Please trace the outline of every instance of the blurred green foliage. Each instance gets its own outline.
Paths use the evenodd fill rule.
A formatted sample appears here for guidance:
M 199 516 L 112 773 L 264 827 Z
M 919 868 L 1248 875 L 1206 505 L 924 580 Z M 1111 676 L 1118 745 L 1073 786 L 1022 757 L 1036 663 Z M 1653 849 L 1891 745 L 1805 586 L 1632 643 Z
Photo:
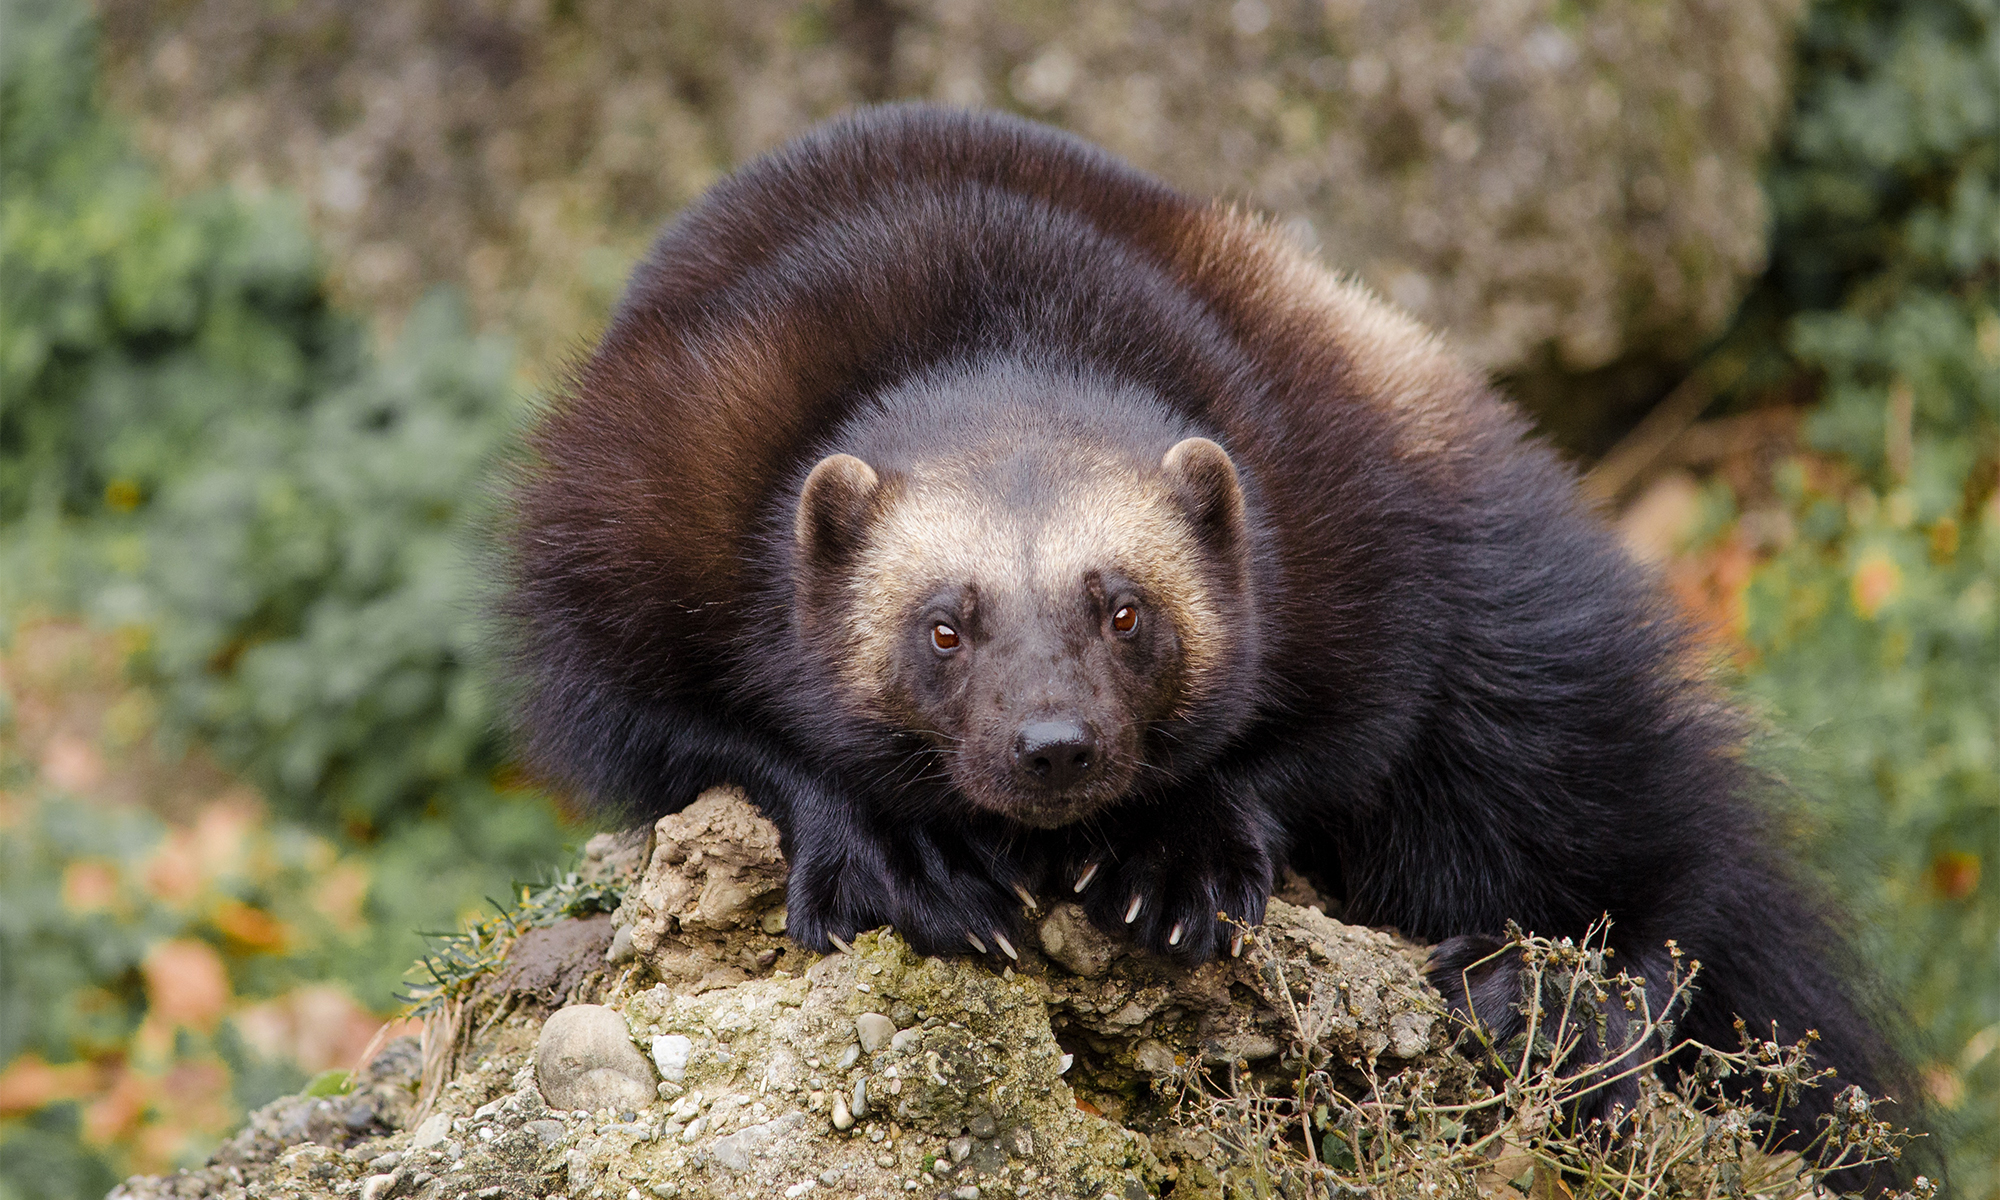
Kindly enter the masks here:
M 521 411 L 505 344 L 472 336 L 450 296 L 432 296 L 408 321 L 396 346 L 375 356 L 357 323 L 330 310 L 311 240 L 290 205 L 225 192 L 171 199 L 111 131 L 92 99 L 92 25 L 82 4 L 7 0 L 4 83 L 0 83 L 0 251 L 7 265 L 0 288 L 0 519 L 8 523 L 0 610 L 40 601 L 144 632 L 172 721 L 217 746 L 293 813 L 367 832 L 434 810 L 487 804 L 502 751 L 492 692 L 476 671 L 480 594 L 466 550 L 478 537 L 485 477 Z
M 408 321 L 395 346 L 377 351 L 362 324 L 328 306 L 321 262 L 293 205 L 229 192 L 170 197 L 97 107 L 93 18 L 78 0 L 5 0 L 0 12 L 0 639 L 36 610 L 82 612 L 118 633 L 174 737 L 206 745 L 264 789 L 278 820 L 255 819 L 233 873 L 210 873 L 193 896 L 159 886 L 156 868 L 182 835 L 148 814 L 54 788 L 14 751 L 0 788 L 0 1197 L 92 1195 L 125 1168 L 159 1169 L 203 1152 L 252 1105 L 303 1082 L 302 1068 L 252 1053 L 234 1031 L 242 1010 L 318 980 L 342 980 L 366 1011 L 390 1010 L 428 930 L 451 930 L 481 902 L 565 859 L 574 841 L 545 797 L 505 787 L 493 689 L 476 662 L 481 602 L 472 563 L 490 470 L 522 407 L 505 345 L 473 336 L 451 296 L 432 297 Z M 226 978 L 220 1015 L 191 1023 L 174 1016 L 173 980 L 201 979 L 214 962 Z M 358 874 L 350 925 L 328 922 L 323 877 L 337 867 Z M 0 690 L 0 734 L 11 724 Z
M 2000 450 L 2000 7 L 1989 0 L 1825 1 L 1810 9 L 1800 44 L 1795 117 L 1770 175 L 1776 226 L 1771 270 L 1731 353 L 1750 351 L 1745 387 L 1816 397 L 1805 435 L 1817 457 L 1787 465 L 1777 480 L 1794 536 L 1754 577 L 1746 597 L 1750 688 L 1785 727 L 1800 732 L 1801 783 L 1821 812 L 1820 842 L 1833 879 L 1849 895 L 1870 950 L 1916 1025 L 1918 1056 L 1949 1123 L 1954 1187 L 1963 1196 L 2000 1196 L 2000 680 L 2000 500 L 1994 493 Z

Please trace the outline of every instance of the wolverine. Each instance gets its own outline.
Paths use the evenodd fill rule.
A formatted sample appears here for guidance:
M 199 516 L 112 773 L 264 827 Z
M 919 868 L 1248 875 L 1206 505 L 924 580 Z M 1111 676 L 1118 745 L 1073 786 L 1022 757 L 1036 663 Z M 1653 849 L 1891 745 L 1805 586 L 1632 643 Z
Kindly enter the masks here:
M 677 810 L 716 782 L 739 783 L 780 829 L 789 865 L 788 936 L 816 951 L 890 924 L 920 953 L 1014 953 L 1025 897 L 1075 898 L 1098 925 L 1189 964 L 1229 953 L 1288 868 L 1339 901 L 1344 918 L 1436 943 L 1431 977 L 1454 1006 L 1518 1027 L 1518 962 L 1494 954 L 1508 926 L 1575 938 L 1607 914 L 1618 962 L 1667 998 L 1670 940 L 1703 968 L 1680 1031 L 1733 1049 L 1737 1022 L 1786 1042 L 1814 1030 L 1843 1083 L 1883 1088 L 1894 1061 L 1857 999 L 1835 925 L 1791 867 L 1743 754 L 1745 723 L 1703 676 L 1687 628 L 1582 497 L 1574 475 L 1508 403 L 1419 324 L 1324 269 L 1263 220 L 1189 198 L 1066 134 L 1003 115 L 897 105 L 839 119 L 734 173 L 671 223 L 636 270 L 601 342 L 539 418 L 515 493 L 509 596 L 531 758 L 551 775 L 637 820 Z

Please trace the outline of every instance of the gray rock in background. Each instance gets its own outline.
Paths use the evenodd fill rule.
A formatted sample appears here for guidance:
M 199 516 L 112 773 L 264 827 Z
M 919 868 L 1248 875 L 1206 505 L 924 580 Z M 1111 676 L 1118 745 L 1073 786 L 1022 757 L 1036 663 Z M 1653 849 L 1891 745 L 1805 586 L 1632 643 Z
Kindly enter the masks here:
M 733 165 L 852 103 L 899 96 L 1008 107 L 1074 129 L 1187 189 L 1266 208 L 1339 266 L 1451 334 L 1474 361 L 1560 399 L 1564 380 L 1609 379 L 1624 364 L 1641 364 L 1636 391 L 1653 394 L 1724 320 L 1763 260 L 1765 225 L 1758 166 L 1786 104 L 1785 66 L 1799 0 L 1615 0 L 1581 7 L 1552 0 L 1089 0 L 1069 5 L 989 0 L 615 4 L 607 0 L 418 0 L 361 7 L 325 0 L 271 6 L 248 0 L 111 0 L 105 6 L 116 93 L 141 123 L 142 139 L 185 185 L 226 180 L 299 189 L 329 245 L 343 292 L 391 319 L 434 282 L 466 284 L 483 316 L 520 336 L 543 364 L 590 336 L 656 225 Z

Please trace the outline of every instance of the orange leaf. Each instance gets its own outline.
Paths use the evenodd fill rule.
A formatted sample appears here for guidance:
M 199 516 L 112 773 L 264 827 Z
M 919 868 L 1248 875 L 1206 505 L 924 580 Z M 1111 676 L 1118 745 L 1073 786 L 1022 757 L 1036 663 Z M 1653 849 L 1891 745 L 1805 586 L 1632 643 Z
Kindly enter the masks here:
M 96 1072 L 89 1063 L 48 1064 L 37 1055 L 27 1054 L 19 1057 L 0 1074 L 0 1116 L 15 1116 L 34 1111 L 57 1101 L 74 1099 L 88 1094 L 94 1088 Z
M 222 898 L 216 903 L 210 915 L 215 926 L 232 940 L 254 950 L 274 952 L 282 950 L 290 940 L 290 932 L 284 924 L 264 911 L 231 898 Z
M 148 954 L 142 965 L 152 1015 L 170 1024 L 190 1027 L 206 1031 L 212 1029 L 229 1005 L 231 990 L 223 960 L 214 948 L 204 942 L 185 938 L 157 944 Z

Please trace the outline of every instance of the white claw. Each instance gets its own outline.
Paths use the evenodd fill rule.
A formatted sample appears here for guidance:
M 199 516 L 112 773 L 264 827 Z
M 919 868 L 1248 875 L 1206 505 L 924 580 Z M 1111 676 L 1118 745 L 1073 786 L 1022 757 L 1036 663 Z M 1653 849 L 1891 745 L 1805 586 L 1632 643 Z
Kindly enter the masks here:
M 1184 930 L 1182 924 L 1176 922 L 1171 931 L 1168 941 L 1170 945 L 1177 945 L 1182 941 Z
M 982 954 L 988 953 L 988 949 L 984 942 L 975 935 L 968 931 L 966 935 L 969 942 Z
M 996 930 L 991 935 L 1002 951 L 1009 958 L 1018 962 L 1020 957 L 1009 940 Z
M 1141 910 L 1143 903 L 1143 898 L 1135 893 L 1132 898 L 1124 916 L 1124 923 L 1129 924 L 1133 923 Z
M 1039 912 L 1039 906 L 1034 896 L 1019 884 L 1015 884 L 1014 889 L 1017 895 L 1026 907 L 1032 912 Z
M 853 949 L 849 943 L 838 936 L 828 933 L 828 938 L 838 949 L 844 953 L 853 954 Z
M 1100 864 L 1092 863 L 1080 875 L 1073 886 L 1073 891 L 1080 894 L 1088 885 L 1094 877 L 1098 870 Z
M 1242 950 L 1244 939 L 1243 935 L 1239 934 L 1232 939 L 1231 946 L 1231 953 L 1232 957 L 1240 957 Z

